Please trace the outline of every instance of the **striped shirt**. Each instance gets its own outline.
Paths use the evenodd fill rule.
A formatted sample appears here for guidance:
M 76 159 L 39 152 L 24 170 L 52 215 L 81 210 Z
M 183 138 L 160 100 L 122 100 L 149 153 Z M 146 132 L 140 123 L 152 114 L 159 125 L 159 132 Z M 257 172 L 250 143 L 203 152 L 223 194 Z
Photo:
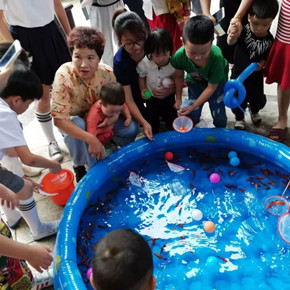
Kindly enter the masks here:
M 276 38 L 280 41 L 287 44 L 290 44 L 290 0 L 283 0 L 279 17 L 278 26 L 277 31 Z

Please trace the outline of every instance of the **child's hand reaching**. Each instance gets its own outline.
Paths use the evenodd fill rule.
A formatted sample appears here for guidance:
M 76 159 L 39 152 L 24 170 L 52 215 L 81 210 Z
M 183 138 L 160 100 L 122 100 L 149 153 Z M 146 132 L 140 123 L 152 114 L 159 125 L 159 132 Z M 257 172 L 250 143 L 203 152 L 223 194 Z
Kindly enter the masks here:
M 178 110 L 178 115 L 180 116 L 184 116 L 190 114 L 193 110 L 192 104 L 191 106 L 189 106 L 182 108 L 179 112 Z
M 174 105 L 174 108 L 177 110 L 179 110 L 180 106 L 181 106 L 182 102 L 178 100 L 177 99 Z
M 33 192 L 38 193 L 39 193 L 39 189 L 43 187 L 43 185 L 39 183 L 38 183 L 31 179 L 26 177 L 22 177 L 32 183 L 33 188 Z
M 228 36 L 232 39 L 237 39 L 239 38 L 243 28 L 241 22 L 240 18 L 234 17 L 236 18 L 232 18 L 227 32 Z
M 51 264 L 53 260 L 53 258 L 51 252 L 52 252 L 51 249 L 50 249 L 46 247 L 35 245 L 37 246 L 29 246 L 30 249 L 28 257 L 26 257 L 27 262 L 35 269 L 39 272 L 43 272 L 42 268 L 43 269 L 48 269 Z
M 1 203 L 3 206 L 6 202 L 8 209 L 10 206 L 13 210 L 15 207 L 19 207 L 19 201 L 16 194 L 6 187 L 4 185 L 0 184 L 0 195 Z

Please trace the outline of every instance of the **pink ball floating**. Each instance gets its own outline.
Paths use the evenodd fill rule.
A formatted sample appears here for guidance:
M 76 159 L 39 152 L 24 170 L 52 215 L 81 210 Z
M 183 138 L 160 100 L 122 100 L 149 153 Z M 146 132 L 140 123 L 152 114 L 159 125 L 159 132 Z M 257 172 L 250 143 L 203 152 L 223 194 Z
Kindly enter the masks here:
M 218 183 L 220 180 L 220 175 L 216 173 L 212 173 L 209 178 L 212 184 L 213 183 Z

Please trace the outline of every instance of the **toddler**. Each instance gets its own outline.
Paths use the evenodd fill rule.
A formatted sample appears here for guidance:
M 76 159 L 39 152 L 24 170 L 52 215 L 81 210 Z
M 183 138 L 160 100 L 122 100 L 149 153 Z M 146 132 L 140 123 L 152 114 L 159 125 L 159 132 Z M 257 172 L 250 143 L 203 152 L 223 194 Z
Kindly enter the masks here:
M 104 236 L 97 244 L 92 261 L 92 273 L 90 279 L 92 285 L 94 289 L 119 290 L 153 290 L 156 286 L 156 280 L 153 276 L 153 262 L 151 249 L 142 236 L 129 229 L 118 229 Z
M 123 88 L 119 83 L 115 83 L 106 83 L 101 87 L 100 93 L 99 100 L 94 103 L 91 107 L 86 118 L 87 131 L 98 138 L 101 143 L 107 148 L 113 135 L 113 130 L 114 124 L 104 127 L 100 126 L 106 118 L 110 118 L 115 117 L 115 121 L 117 121 L 121 112 L 124 117 L 124 126 L 129 126 L 132 119 L 129 111 L 125 103 L 125 96 Z
M 143 98 L 145 98 L 144 93 L 148 90 L 151 92 L 152 96 L 146 103 L 147 108 L 148 110 L 149 122 L 152 127 L 153 133 L 158 133 L 160 125 L 160 118 L 164 121 L 168 129 L 172 130 L 172 122 L 177 117 L 177 113 L 174 107 L 175 100 L 174 93 L 174 80 L 173 82 L 175 70 L 170 63 L 170 59 L 173 51 L 173 41 L 170 33 L 164 29 L 158 28 L 151 31 L 145 42 L 145 57 L 137 64 L 137 71 L 139 75 L 139 85 Z M 160 94 L 160 90 L 164 89 L 169 89 L 170 94 L 168 95 Z
M 273 37 L 269 30 L 272 22 L 278 11 L 278 4 L 277 0 L 254 0 L 249 10 L 248 17 L 249 23 L 244 27 L 240 36 L 238 37 L 233 34 L 229 34 L 227 40 L 228 44 L 231 45 L 237 44 L 235 49 L 234 62 L 231 78 L 237 78 L 246 67 L 253 62 L 258 62 L 258 69 L 245 80 L 244 85 L 246 89 L 246 96 L 244 101 L 240 106 L 245 110 L 249 103 L 249 109 L 252 121 L 254 125 L 258 125 L 261 123 L 262 119 L 259 112 L 266 104 L 266 97 L 264 93 L 263 69 L 264 65 L 273 43 Z M 244 113 L 238 108 L 232 110 L 236 117 L 235 128 L 237 129 L 244 130 L 245 126 Z M 235 32 L 235 27 L 232 27 L 232 31 Z

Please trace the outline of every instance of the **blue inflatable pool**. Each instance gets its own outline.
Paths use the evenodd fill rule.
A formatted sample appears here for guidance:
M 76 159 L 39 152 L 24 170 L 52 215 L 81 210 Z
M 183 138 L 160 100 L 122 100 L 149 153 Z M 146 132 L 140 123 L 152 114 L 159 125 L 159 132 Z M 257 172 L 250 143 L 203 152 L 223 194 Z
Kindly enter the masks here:
M 257 171 L 250 180 L 254 192 L 262 190 L 267 193 L 268 187 L 265 176 L 259 177 L 264 170 L 275 171 L 270 168 L 264 169 L 259 167 L 264 161 L 273 165 L 276 173 L 280 170 L 285 174 L 276 174 L 278 179 L 280 175 L 285 179 L 283 185 L 290 174 L 290 148 L 284 145 L 254 134 L 230 129 L 200 129 L 196 128 L 185 134 L 172 131 L 155 135 L 155 139 L 152 143 L 146 139 L 139 140 L 119 150 L 108 158 L 106 158 L 91 169 L 78 185 L 69 200 L 64 210 L 57 237 L 54 264 L 54 289 L 87 289 L 88 285 L 84 283 L 84 273 L 80 272 L 77 247 L 80 223 L 89 205 L 94 204 L 100 195 L 118 188 L 130 169 L 136 171 L 136 165 L 148 160 L 154 168 L 154 160 L 164 159 L 164 153 L 170 151 L 177 155 L 186 152 L 195 152 L 187 158 L 195 159 L 191 156 L 202 150 L 212 152 L 211 155 L 201 155 L 210 163 L 214 159 L 215 168 L 211 171 L 200 159 L 196 159 L 200 167 L 199 181 L 205 180 L 203 176 L 213 171 L 220 172 L 226 188 L 233 188 L 242 191 L 238 183 L 234 181 L 237 175 L 235 167 L 230 170 L 218 165 L 227 160 L 227 152 L 234 150 L 238 152 L 243 168 L 247 166 Z M 173 279 L 165 288 L 165 279 L 159 277 L 159 289 L 180 289 L 181 285 L 175 287 Z M 290 281 L 284 279 L 270 280 L 260 289 L 271 289 L 271 283 L 278 285 L 285 283 L 289 285 Z M 281 240 L 279 245 L 289 257 L 290 251 L 289 246 Z M 252 155 L 255 159 L 255 164 L 243 164 L 243 155 L 247 156 L 248 161 Z M 214 284 L 217 289 L 222 289 L 223 281 L 221 280 L 207 285 L 209 290 Z M 201 190 L 213 192 L 213 185 L 200 185 Z M 197 280 L 191 285 L 197 289 L 202 288 L 203 282 Z M 231 260 L 223 258 L 218 253 L 217 257 L 221 258 L 221 262 Z M 246 283 L 256 283 L 249 278 L 245 278 Z M 194 182 L 189 184 L 193 188 L 199 186 Z M 192 277 L 198 278 L 198 270 Z M 281 268 L 290 266 L 289 262 Z M 194 169 L 194 176 L 199 174 Z M 184 286 L 184 289 L 191 289 L 190 287 Z M 195 255 L 200 254 L 199 248 Z M 211 253 L 204 254 L 212 257 Z M 243 289 L 242 284 L 237 288 Z M 160 275 L 157 268 L 156 275 Z M 258 183 L 259 179 L 265 180 Z M 183 225 L 179 229 L 184 230 Z M 245 273 L 242 277 L 248 277 Z M 145 232 L 140 230 L 141 235 Z M 230 181 L 233 185 L 229 186 Z M 241 279 L 237 277 L 232 279 Z M 179 162 L 178 158 L 175 163 Z M 190 262 L 185 259 L 186 263 Z

